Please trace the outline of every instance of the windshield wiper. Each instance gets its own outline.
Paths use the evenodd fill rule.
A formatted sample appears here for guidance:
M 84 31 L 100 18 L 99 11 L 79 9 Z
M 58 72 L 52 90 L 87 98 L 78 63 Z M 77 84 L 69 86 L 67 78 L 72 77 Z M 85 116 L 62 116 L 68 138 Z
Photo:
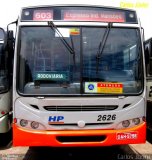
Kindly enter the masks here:
M 63 36 L 62 34 L 57 27 L 53 22 L 54 21 L 48 21 L 48 25 L 53 29 L 55 33 L 57 33 L 60 39 L 64 45 L 68 50 L 70 53 L 74 55 L 75 53 L 74 49 L 70 46 Z
M 70 37 L 72 47 L 71 47 L 62 34 L 54 23 L 53 21 L 48 21 L 48 25 L 56 34 L 57 32 L 57 34 L 59 37 L 61 41 L 66 48 L 70 53 L 72 56 L 73 54 L 73 61 L 74 65 L 73 65 L 75 69 L 75 53 L 73 40 L 71 36 Z M 40 86 L 40 82 L 38 81 L 36 81 L 34 82 L 35 86 L 39 86 L 38 87 Z
M 112 25 L 111 21 L 109 24 L 108 22 L 108 25 L 104 33 L 102 41 L 100 42 L 96 57 L 96 75 L 98 73 L 99 67 L 99 60 L 100 60 L 105 46 L 109 33 L 112 26 Z
M 75 60 L 75 53 L 73 41 L 72 37 L 70 35 L 71 40 L 72 48 L 67 41 L 65 39 L 62 34 L 57 27 L 53 22 L 54 21 L 48 21 L 48 25 L 53 29 L 55 33 L 57 33 L 61 41 L 68 50 L 73 56 L 74 69 L 75 67 L 75 63 L 76 65 Z

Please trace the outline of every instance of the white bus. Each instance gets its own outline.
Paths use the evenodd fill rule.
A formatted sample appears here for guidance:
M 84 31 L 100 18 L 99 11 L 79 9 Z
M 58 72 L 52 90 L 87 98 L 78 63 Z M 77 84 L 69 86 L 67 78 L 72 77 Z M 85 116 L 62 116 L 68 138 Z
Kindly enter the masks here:
M 12 54 L 11 50 L 9 50 L 8 44 L 6 40 L 6 36 L 8 36 L 5 31 L 1 28 L 0 29 L 0 137 L 5 136 L 8 131 L 10 131 L 11 127 L 12 117 L 12 64 L 11 66 L 12 59 L 11 61 Z M 1 142 L 3 139 L 2 137 Z
M 151 117 L 152 113 L 151 115 L 152 111 L 152 38 L 151 38 L 145 41 L 145 58 L 146 74 L 147 82 L 146 87 L 147 85 L 147 128 L 151 130 L 152 130 L 152 115 Z
M 17 24 L 14 64 L 13 85 L 13 113 L 14 117 L 13 124 L 13 145 L 18 146 L 105 146 L 136 143 L 145 143 L 146 135 L 146 85 L 144 62 L 144 56 L 143 37 L 140 23 L 135 11 L 126 9 L 99 6 L 83 5 L 54 5 L 50 6 L 39 6 L 22 8 Z

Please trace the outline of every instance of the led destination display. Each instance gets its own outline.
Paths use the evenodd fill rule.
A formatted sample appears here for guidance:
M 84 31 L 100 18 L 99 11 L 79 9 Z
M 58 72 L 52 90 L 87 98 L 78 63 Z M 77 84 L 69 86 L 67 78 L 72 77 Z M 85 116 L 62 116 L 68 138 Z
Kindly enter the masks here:
M 52 6 L 54 7 L 45 7 L 27 8 L 23 9 L 21 17 L 21 21 L 65 21 L 88 21 L 108 22 L 127 23 L 137 23 L 137 19 L 136 14 L 134 11 L 130 10 L 126 10 L 113 8 L 95 7 L 71 6 L 67 7 L 61 6 L 63 7 L 56 6 Z

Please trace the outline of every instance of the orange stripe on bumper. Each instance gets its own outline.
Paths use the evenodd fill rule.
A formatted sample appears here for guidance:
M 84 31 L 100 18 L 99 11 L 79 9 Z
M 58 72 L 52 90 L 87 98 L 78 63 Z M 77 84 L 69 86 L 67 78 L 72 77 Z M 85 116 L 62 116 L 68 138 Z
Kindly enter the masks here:
M 115 130 L 82 130 L 56 131 L 36 131 L 24 129 L 17 126 L 15 125 L 17 124 L 13 124 L 13 145 L 16 146 L 48 146 L 61 147 L 65 147 L 74 146 L 72 147 L 81 146 L 109 146 L 113 145 L 132 144 L 145 143 L 146 139 L 146 124 L 144 121 L 144 123 L 140 125 L 129 129 Z M 57 136 L 64 136 L 68 137 L 73 136 L 71 137 L 86 136 L 101 136 L 99 135 L 107 137 L 102 141 L 96 142 L 60 142 L 57 140 Z M 117 134 L 126 133 L 132 133 L 130 132 L 137 133 L 137 137 L 134 139 L 128 139 L 118 140 L 117 138 Z

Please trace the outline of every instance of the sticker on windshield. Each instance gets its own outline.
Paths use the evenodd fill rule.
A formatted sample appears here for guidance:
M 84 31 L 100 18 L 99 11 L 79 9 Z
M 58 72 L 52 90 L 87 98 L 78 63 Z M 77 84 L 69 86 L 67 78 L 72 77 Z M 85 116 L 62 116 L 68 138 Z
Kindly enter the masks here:
M 80 29 L 78 28 L 71 28 L 70 31 L 70 35 L 80 35 Z
M 123 93 L 123 84 L 121 83 L 115 83 L 103 82 L 99 82 L 97 85 L 97 92 L 100 93 L 117 93 L 115 94 Z
M 61 35 L 66 38 L 70 37 L 70 33 L 68 28 L 58 28 L 58 29 L 60 33 L 57 32 L 55 32 L 55 37 L 61 37 Z M 60 34 L 62 34 L 60 35 Z
M 57 81 L 68 81 L 69 80 L 69 76 L 67 72 L 57 72 L 53 71 L 55 72 L 37 72 L 35 75 L 35 80 L 47 80 L 50 81 L 48 80 Z
M 85 93 L 106 93 L 115 94 L 119 94 L 123 93 L 123 85 L 122 83 L 118 83 L 102 82 L 86 82 L 85 85 Z
M 97 93 L 97 82 L 85 82 L 85 93 Z

